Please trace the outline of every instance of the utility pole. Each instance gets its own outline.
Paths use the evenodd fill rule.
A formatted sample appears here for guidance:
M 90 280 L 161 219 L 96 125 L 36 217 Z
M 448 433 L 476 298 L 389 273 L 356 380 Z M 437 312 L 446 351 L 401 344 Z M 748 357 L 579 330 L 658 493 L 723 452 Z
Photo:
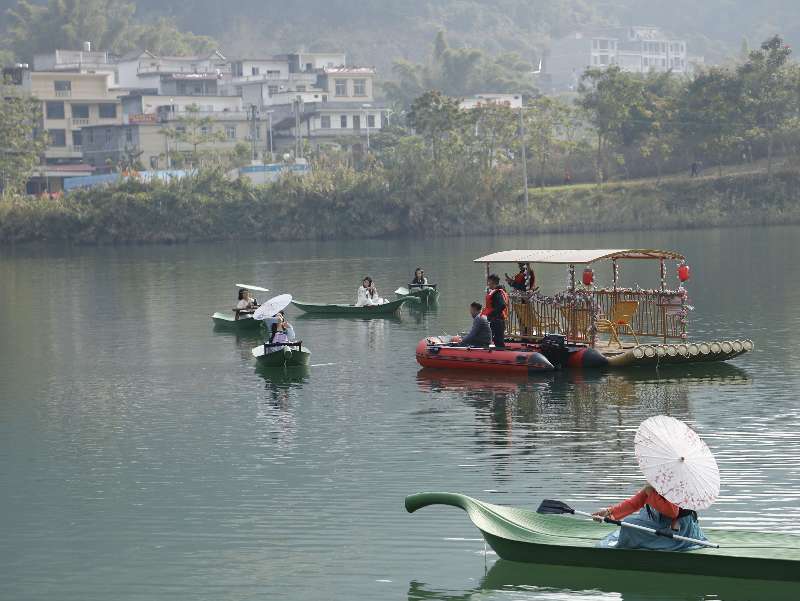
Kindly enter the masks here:
M 257 126 L 256 119 L 256 112 L 257 108 L 255 104 L 251 104 L 249 107 L 251 125 L 250 129 L 251 137 L 251 160 L 255 162 L 257 158 L 256 139 L 256 130 Z
M 520 134 L 521 152 L 522 160 L 523 184 L 524 192 L 524 204 L 526 212 L 529 208 L 528 180 L 527 173 L 527 163 L 525 137 L 524 120 L 523 114 L 524 108 L 522 105 L 519 112 L 520 126 L 519 128 Z
M 272 115 L 273 111 L 271 109 L 268 113 L 269 137 L 268 141 L 269 145 L 270 163 L 274 162 L 273 135 Z

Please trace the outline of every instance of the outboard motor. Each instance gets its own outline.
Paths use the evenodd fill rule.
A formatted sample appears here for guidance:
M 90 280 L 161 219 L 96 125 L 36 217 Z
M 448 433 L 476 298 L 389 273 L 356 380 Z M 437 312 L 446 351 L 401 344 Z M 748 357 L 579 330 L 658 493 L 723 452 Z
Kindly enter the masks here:
M 566 336 L 558 334 L 548 334 L 543 337 L 539 344 L 541 352 L 555 368 L 559 369 L 563 367 L 567 364 L 569 356 L 569 351 L 566 340 Z

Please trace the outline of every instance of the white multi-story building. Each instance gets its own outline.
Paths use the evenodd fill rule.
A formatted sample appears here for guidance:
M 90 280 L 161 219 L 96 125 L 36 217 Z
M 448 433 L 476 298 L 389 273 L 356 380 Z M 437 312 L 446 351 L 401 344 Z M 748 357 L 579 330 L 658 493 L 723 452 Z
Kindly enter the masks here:
M 121 88 L 132 90 L 150 90 L 155 94 L 167 96 L 172 95 L 191 95 L 195 96 L 208 95 L 213 96 L 219 93 L 218 83 L 230 75 L 230 63 L 219 51 L 215 51 L 206 56 L 170 57 L 156 55 L 148 51 L 133 53 L 120 59 L 117 63 L 118 78 L 117 85 Z
M 669 37 L 658 28 L 637 26 L 621 29 L 609 29 L 590 32 L 577 32 L 554 41 L 549 50 L 543 65 L 543 75 L 540 80 L 545 88 L 549 87 L 555 90 L 575 89 L 586 68 L 605 68 L 617 64 L 623 71 L 639 73 L 671 71 L 677 73 L 691 72 L 693 62 L 702 59 L 689 59 L 686 41 Z

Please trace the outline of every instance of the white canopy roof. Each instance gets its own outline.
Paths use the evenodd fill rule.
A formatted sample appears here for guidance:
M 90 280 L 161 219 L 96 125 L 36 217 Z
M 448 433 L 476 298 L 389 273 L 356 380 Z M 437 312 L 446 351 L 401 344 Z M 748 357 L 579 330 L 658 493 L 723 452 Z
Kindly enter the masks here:
M 619 259 L 684 259 L 683 255 L 674 251 L 650 249 L 584 249 L 582 250 L 512 250 L 497 252 L 475 259 L 474 262 L 487 263 L 536 263 L 559 264 L 587 264 L 602 260 Z

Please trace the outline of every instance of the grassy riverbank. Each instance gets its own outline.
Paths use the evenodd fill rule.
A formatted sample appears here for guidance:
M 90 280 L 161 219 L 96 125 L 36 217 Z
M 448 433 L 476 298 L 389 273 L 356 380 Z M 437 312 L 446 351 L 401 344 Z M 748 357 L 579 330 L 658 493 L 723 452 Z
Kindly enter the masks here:
M 76 192 L 57 200 L 23 197 L 0 201 L 0 244 L 48 240 L 81 243 L 173 242 L 243 238 L 275 240 L 407 235 L 460 235 L 474 233 L 524 233 L 729 226 L 800 223 L 800 173 L 785 168 L 768 178 L 765 172 L 749 172 L 696 178 L 678 177 L 610 183 L 600 186 L 585 184 L 530 190 L 530 207 L 526 214 L 520 196 L 513 192 L 511 173 L 501 174 L 494 181 L 415 181 L 404 186 L 379 172 L 317 173 L 307 179 L 291 178 L 268 187 L 253 187 L 245 182 L 229 182 L 214 172 L 172 184 L 143 184 L 132 180 L 115 187 Z

